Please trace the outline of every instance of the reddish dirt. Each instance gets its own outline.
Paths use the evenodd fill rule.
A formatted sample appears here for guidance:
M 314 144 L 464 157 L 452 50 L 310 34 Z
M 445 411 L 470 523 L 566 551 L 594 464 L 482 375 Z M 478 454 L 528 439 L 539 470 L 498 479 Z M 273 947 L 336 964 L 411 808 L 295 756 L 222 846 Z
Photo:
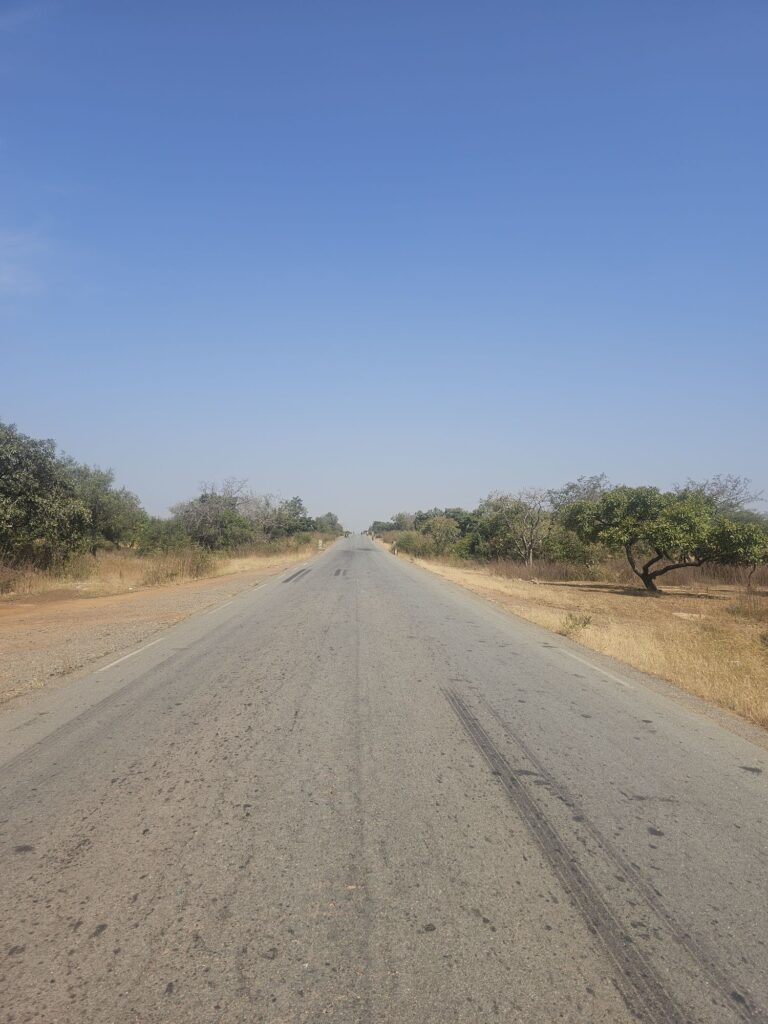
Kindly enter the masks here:
M 207 607 L 223 602 L 266 577 L 281 571 L 284 565 L 272 563 L 267 567 L 224 576 L 103 597 L 85 597 L 77 591 L 61 590 L 0 604 L 0 704 L 71 674 L 83 675 L 99 659 L 146 640 L 184 618 Z

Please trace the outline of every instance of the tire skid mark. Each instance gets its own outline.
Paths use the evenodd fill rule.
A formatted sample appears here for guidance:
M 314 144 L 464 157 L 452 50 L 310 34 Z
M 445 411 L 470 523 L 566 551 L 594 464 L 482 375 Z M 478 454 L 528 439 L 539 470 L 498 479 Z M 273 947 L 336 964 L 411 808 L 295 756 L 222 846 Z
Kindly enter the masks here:
M 281 582 L 285 584 L 297 581 L 299 579 L 304 576 L 312 570 L 308 568 L 304 568 L 294 573 Z
M 626 934 L 620 922 L 613 914 L 597 888 L 582 869 L 522 783 L 517 778 L 515 772 L 483 727 L 458 694 L 450 689 L 443 689 L 444 694 L 469 738 L 482 756 L 527 825 L 540 850 L 587 924 L 588 928 L 601 942 L 609 958 L 618 970 L 617 986 L 630 1011 L 647 1024 L 690 1024 L 689 1020 L 677 1005 L 648 961 Z
M 579 827 L 586 832 L 603 854 L 631 884 L 676 943 L 684 948 L 708 982 L 718 993 L 723 1003 L 746 1024 L 768 1024 L 768 1017 L 754 1008 L 754 999 L 742 985 L 737 989 L 723 971 L 716 966 L 713 959 L 714 953 L 701 948 L 694 938 L 677 923 L 651 884 L 644 879 L 636 867 L 607 841 L 565 789 L 557 783 L 524 741 L 512 730 L 495 707 L 482 697 L 478 698 L 510 741 L 520 748 L 525 757 L 536 769 L 535 774 L 544 781 L 550 792 L 561 800 L 565 806 L 578 815 Z M 532 774 L 517 770 L 515 775 Z

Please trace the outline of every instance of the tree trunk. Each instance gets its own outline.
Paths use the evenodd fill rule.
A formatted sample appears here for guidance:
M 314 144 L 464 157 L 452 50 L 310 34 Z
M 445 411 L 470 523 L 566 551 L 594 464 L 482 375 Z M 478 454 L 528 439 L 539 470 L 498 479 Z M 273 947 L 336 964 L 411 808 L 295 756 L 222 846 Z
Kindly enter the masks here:
M 656 585 L 653 574 L 645 570 L 641 571 L 643 572 L 638 573 L 647 591 L 657 596 L 661 593 Z

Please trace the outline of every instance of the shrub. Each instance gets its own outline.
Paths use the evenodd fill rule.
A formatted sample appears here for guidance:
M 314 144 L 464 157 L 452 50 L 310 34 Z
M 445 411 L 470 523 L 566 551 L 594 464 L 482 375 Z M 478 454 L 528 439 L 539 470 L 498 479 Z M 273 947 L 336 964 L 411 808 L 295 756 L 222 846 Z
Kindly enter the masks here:
M 573 637 L 586 628 L 592 623 L 592 616 L 583 614 L 569 613 L 565 616 L 560 627 L 557 631 L 560 634 L 567 637 Z
M 398 550 L 415 557 L 427 558 L 435 555 L 436 551 L 434 542 L 432 538 L 416 531 L 403 531 L 399 536 L 397 542 Z

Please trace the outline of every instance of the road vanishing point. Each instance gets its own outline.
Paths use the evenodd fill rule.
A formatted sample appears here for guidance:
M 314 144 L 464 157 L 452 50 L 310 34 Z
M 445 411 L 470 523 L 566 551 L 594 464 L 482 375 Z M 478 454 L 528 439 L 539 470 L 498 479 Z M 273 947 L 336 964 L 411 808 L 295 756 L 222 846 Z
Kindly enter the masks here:
M 463 1022 L 713 1024 L 768 1021 L 768 761 L 763 734 L 635 672 L 521 620 L 385 551 L 366 537 L 352 536 L 302 566 L 170 629 L 143 649 L 127 652 L 80 679 L 39 692 L 0 714 L 0 1015 L 5 1022 L 338 1024 Z

